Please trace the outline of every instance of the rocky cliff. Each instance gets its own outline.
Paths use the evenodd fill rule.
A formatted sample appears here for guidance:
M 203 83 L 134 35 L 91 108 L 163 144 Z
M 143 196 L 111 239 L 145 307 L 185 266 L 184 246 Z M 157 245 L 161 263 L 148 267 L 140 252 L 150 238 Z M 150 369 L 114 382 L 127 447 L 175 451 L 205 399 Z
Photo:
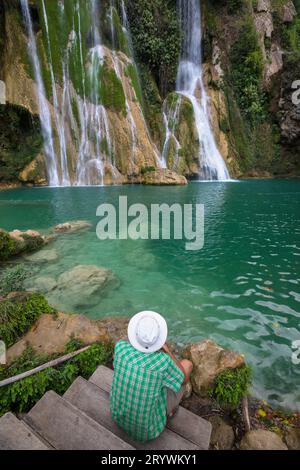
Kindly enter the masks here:
M 174 92 L 182 39 L 182 34 L 175 0 L 89 1 L 71 0 L 67 3 L 38 0 L 2 0 L 0 7 L 0 103 L 1 124 L 0 181 L 36 184 L 110 184 L 143 181 L 146 174 L 166 165 L 175 174 L 193 178 L 199 174 L 199 136 L 196 131 L 193 107 L 188 99 Z M 292 97 L 300 77 L 300 2 L 285 0 L 201 0 L 203 41 L 204 81 L 210 97 L 211 125 L 220 151 L 232 177 L 299 175 L 299 151 L 300 129 L 299 106 Z M 38 121 L 42 106 L 37 97 L 41 95 L 36 76 L 37 70 L 28 54 L 28 43 L 31 48 L 33 40 L 36 48 L 49 117 Z M 45 164 L 45 134 L 52 138 L 52 168 Z M 24 2 L 28 5 L 32 26 L 32 39 L 24 17 Z M 101 32 L 101 49 L 94 37 Z M 44 127 L 48 118 L 50 131 Z

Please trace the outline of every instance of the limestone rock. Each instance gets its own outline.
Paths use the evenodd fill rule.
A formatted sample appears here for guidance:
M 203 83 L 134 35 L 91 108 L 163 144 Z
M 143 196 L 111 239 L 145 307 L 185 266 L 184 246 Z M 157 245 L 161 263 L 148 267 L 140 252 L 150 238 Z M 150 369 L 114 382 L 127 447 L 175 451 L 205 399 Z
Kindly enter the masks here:
M 104 292 L 109 288 L 115 288 L 119 286 L 119 281 L 111 270 L 91 265 L 79 265 L 60 275 L 57 281 L 57 289 L 54 293 L 58 295 L 58 302 L 60 295 L 63 299 L 68 298 L 71 306 L 75 308 L 96 305 L 100 300 Z
M 44 156 L 40 153 L 36 158 L 25 167 L 20 173 L 18 177 L 21 182 L 26 183 L 42 186 L 47 185 L 47 176 L 45 160 Z
M 279 436 L 276 433 L 262 429 L 254 430 L 246 433 L 241 442 L 240 447 L 241 450 L 288 450 L 287 446 L 283 442 Z
M 295 7 L 293 1 L 289 0 L 285 5 L 283 5 L 281 12 L 281 19 L 283 23 L 291 23 L 296 15 L 297 15 L 297 12 Z
M 56 225 L 52 231 L 56 233 L 64 233 L 68 232 L 70 233 L 79 231 L 84 229 L 88 229 L 92 227 L 92 224 L 87 221 L 83 221 L 77 220 L 79 221 L 71 221 Z
M 257 2 L 256 11 L 260 12 L 264 12 L 272 10 L 271 9 L 271 1 L 269 0 L 258 0 Z
M 148 185 L 186 185 L 187 181 L 185 177 L 167 169 L 160 169 L 148 172 L 143 175 L 142 180 L 143 184 Z
M 4 81 L 0 80 L 0 105 L 5 105 L 6 103 L 6 86 Z
M 73 315 L 62 313 L 56 315 L 46 314 L 41 316 L 26 335 L 16 343 L 12 347 L 8 349 L 7 358 L 8 363 L 21 355 L 29 344 L 35 351 L 46 354 L 63 353 L 66 345 L 72 337 L 81 341 L 85 344 L 90 344 L 96 342 L 114 342 L 126 337 L 128 319 L 124 317 L 115 317 L 97 321 L 93 321 L 82 315 Z
M 228 450 L 232 449 L 235 439 L 233 428 L 224 422 L 222 418 L 218 416 L 213 416 L 208 419 L 212 425 L 212 432 L 210 444 L 211 444 L 212 448 L 219 450 Z
M 266 64 L 265 69 L 265 81 L 268 83 L 273 76 L 282 70 L 283 66 L 283 52 L 280 47 L 276 44 L 272 44 L 270 53 L 269 60 Z
M 51 277 L 43 276 L 45 277 L 39 277 L 33 280 L 28 280 L 26 283 L 26 287 L 28 287 L 28 290 L 33 291 L 40 292 L 45 294 L 50 292 L 54 290 L 57 286 L 57 283 L 55 279 Z
M 206 394 L 213 384 L 216 377 L 222 372 L 227 369 L 234 369 L 240 367 L 246 363 L 243 356 L 235 352 L 223 349 L 211 340 L 204 340 L 203 342 L 188 345 L 183 352 L 183 357 L 192 361 L 194 366 L 191 380 L 194 392 L 201 396 Z
M 53 249 L 51 250 L 42 250 L 34 254 L 30 255 L 28 255 L 25 257 L 27 261 L 38 263 L 42 263 L 55 261 L 58 259 L 58 255 L 57 250 Z
M 300 428 L 288 428 L 288 429 L 285 434 L 285 441 L 287 445 L 290 450 L 300 450 Z

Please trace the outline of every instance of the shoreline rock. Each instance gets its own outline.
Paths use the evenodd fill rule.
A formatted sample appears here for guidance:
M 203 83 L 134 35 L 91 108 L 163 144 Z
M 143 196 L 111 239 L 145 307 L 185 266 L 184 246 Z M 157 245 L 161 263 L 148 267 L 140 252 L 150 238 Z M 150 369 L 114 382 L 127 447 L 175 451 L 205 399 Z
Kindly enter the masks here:
M 188 345 L 182 352 L 183 357 L 192 361 L 194 366 L 191 380 L 194 392 L 200 396 L 205 396 L 213 384 L 216 377 L 221 373 L 227 369 L 234 369 L 245 365 L 245 360 L 244 356 L 232 351 L 223 349 L 211 340 L 204 340 L 203 342 Z

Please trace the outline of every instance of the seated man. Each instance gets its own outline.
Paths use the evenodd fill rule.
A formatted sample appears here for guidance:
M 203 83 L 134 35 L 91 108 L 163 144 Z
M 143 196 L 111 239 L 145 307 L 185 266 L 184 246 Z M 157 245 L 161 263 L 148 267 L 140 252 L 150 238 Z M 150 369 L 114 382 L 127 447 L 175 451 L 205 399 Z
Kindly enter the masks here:
M 167 418 L 173 416 L 182 398 L 185 387 L 182 385 L 188 382 L 193 367 L 191 362 L 187 360 L 178 361 L 170 350 L 166 343 L 168 331 L 166 322 L 162 316 L 154 312 L 147 311 L 139 313 L 132 318 L 128 326 L 128 336 L 129 342 L 120 341 L 116 344 L 114 359 L 114 375 L 110 397 L 110 408 L 112 417 L 119 426 L 127 432 L 129 436 L 138 441 L 143 442 L 154 439 L 160 435 L 166 426 Z

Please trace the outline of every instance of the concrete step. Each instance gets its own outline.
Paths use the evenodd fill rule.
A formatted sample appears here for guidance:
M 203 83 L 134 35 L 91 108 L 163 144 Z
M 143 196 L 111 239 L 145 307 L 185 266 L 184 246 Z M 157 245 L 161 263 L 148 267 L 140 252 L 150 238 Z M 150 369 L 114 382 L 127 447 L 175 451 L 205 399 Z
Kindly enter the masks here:
M 49 450 L 49 447 L 38 438 L 29 427 L 27 424 L 21 421 L 15 416 L 9 412 L 0 418 L 0 450 Z
M 178 411 L 172 419 L 168 421 L 167 428 L 187 440 L 194 444 L 199 448 L 205 450 L 209 448 L 212 426 L 209 422 L 180 406 Z M 95 372 L 91 377 L 89 381 L 108 393 L 110 392 L 110 390 L 113 378 L 113 371 L 105 366 L 99 366 Z
M 55 449 L 62 450 L 133 450 L 133 447 L 128 444 L 74 406 L 69 402 L 52 391 L 48 391 L 24 418 L 27 424 L 52 445 Z
M 96 385 L 80 377 L 78 377 L 65 394 L 64 398 L 84 412 L 93 419 L 111 431 L 111 432 L 137 449 L 158 450 L 200 450 L 198 446 L 169 429 L 165 429 L 163 433 L 158 438 L 143 444 L 133 440 L 120 428 L 116 424 L 111 417 L 109 405 L 109 393 Z

